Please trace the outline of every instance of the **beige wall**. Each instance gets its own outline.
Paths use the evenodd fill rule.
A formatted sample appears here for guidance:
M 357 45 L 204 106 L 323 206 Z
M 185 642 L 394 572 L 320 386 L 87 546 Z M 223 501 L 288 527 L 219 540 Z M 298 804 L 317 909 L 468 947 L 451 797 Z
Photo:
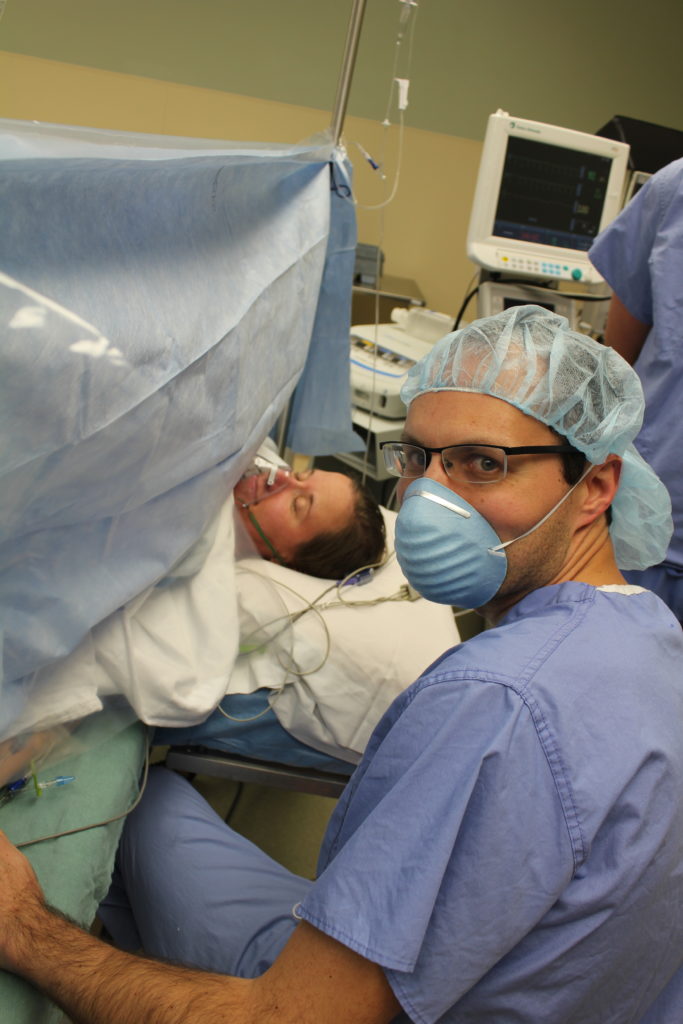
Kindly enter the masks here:
M 486 117 L 500 106 L 520 116 L 593 133 L 617 113 L 683 129 L 683 68 L 678 53 L 683 23 L 681 0 L 652 0 L 645 14 L 637 0 L 597 3 L 593 0 L 574 0 L 571 10 L 531 0 L 420 0 L 398 58 L 396 44 L 400 6 L 396 0 L 367 0 L 345 127 L 345 141 L 354 166 L 360 241 L 380 246 L 386 255 L 385 274 L 415 279 L 431 308 L 455 314 L 475 269 L 464 256 L 465 236 Z M 0 24 L 0 116 L 198 137 L 293 142 L 328 128 L 352 0 L 249 0 L 248 4 L 227 0 L 116 0 L 8 0 Z M 382 129 L 393 74 L 408 74 L 411 82 L 399 188 L 394 202 L 379 211 L 363 209 L 382 202 L 393 186 L 399 128 Z M 387 180 L 382 183 L 357 150 L 356 142 L 386 164 Z
M 683 13 L 681 0 L 591 0 L 551 5 L 539 0 L 420 0 L 412 8 L 397 49 L 397 34 L 407 9 L 396 0 L 366 0 L 349 104 L 351 115 L 381 122 L 384 118 L 392 76 L 410 78 L 409 123 L 424 130 L 481 141 L 488 115 L 500 106 L 518 116 L 594 133 L 616 113 L 683 129 L 683 66 L 680 59 Z M 323 110 L 332 109 L 353 0 L 112 0 L 6 0 L 0 28 L 0 46 L 7 52 Z
M 430 307 L 455 314 L 474 268 L 464 256 L 464 243 L 480 150 L 480 142 L 408 127 L 405 131 L 399 185 L 395 200 L 381 210 L 365 210 L 362 206 L 383 203 L 394 183 L 399 126 L 386 129 L 366 118 L 348 117 L 344 136 L 354 167 L 358 209 L 359 241 L 380 246 L 386 255 L 385 273 L 416 280 Z M 0 113 L 2 117 L 173 135 L 255 141 L 295 142 L 328 128 L 330 112 L 309 108 L 8 53 L 0 51 Z M 359 154 L 356 140 L 377 159 L 385 152 L 387 180 L 383 183 Z

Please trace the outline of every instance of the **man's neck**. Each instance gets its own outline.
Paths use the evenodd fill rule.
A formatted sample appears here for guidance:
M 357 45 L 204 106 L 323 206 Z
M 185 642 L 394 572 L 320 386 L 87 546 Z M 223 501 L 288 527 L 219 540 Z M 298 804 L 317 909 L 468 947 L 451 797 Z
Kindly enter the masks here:
M 626 581 L 618 568 L 606 518 L 602 516 L 597 520 L 577 532 L 569 549 L 567 558 L 558 577 L 549 582 L 565 582 L 570 581 L 583 582 L 596 587 L 613 584 L 624 585 Z
M 546 581 L 545 586 L 567 582 L 582 582 L 596 587 L 610 585 L 624 585 L 626 582 L 617 565 L 607 523 L 605 516 L 601 517 L 577 533 L 573 539 L 561 568 L 554 576 Z M 527 591 L 509 594 L 499 599 L 494 598 L 488 605 L 479 610 L 489 625 L 496 625 L 506 614 L 513 607 L 532 591 Z

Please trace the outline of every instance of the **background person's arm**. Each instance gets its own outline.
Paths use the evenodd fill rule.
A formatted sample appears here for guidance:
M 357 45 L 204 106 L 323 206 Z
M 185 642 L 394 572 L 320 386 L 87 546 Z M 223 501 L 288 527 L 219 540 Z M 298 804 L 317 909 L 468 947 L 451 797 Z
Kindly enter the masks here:
M 77 1024 L 236 1024 L 387 1024 L 401 1009 L 380 967 L 303 922 L 297 929 L 275 964 L 261 978 L 245 980 L 178 967 L 123 953 L 97 940 L 46 907 L 38 881 L 25 857 L 0 832 L 0 966 L 18 974 L 56 1001 Z
M 651 326 L 642 322 L 633 316 L 619 298 L 614 294 L 610 301 L 605 332 L 605 343 L 613 348 L 633 366 L 640 353 Z

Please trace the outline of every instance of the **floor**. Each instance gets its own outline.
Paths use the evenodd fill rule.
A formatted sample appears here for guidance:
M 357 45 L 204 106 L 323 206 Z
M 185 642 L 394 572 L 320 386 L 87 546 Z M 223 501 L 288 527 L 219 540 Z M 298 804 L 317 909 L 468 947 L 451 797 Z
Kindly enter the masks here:
M 223 780 L 199 776 L 194 779 L 194 785 L 223 818 L 235 796 L 237 801 L 227 819 L 230 825 L 291 871 L 311 879 L 315 877 L 319 849 L 330 816 L 336 803 L 334 798 L 292 792 L 246 783 L 238 793 L 239 784 Z

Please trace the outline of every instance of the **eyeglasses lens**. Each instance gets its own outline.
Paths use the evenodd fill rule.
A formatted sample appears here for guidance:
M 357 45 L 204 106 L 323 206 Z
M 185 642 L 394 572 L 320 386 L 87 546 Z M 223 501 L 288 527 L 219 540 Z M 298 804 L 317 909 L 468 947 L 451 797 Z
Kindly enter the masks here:
M 455 482 L 464 482 L 474 484 L 483 484 L 496 482 L 502 480 L 506 476 L 507 466 L 507 458 L 504 450 L 493 446 L 462 445 L 444 450 L 442 454 L 442 458 L 444 469 L 449 478 Z
M 405 478 L 413 478 L 423 476 L 426 468 L 426 454 L 423 449 L 409 444 L 396 443 L 383 446 L 382 450 L 386 469 L 393 475 Z

